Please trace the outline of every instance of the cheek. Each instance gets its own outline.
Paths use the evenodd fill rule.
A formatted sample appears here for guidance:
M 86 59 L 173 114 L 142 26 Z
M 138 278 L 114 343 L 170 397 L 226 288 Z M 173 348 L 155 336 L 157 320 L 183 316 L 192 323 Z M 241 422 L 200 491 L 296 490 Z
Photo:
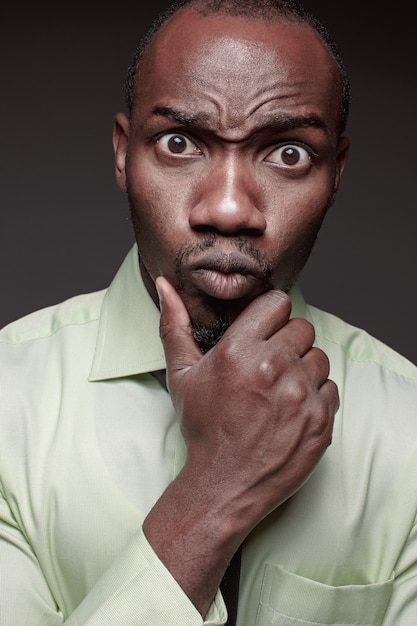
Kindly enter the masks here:
M 143 262 L 153 279 L 161 273 L 168 274 L 177 250 L 184 240 L 183 226 L 184 221 L 172 205 L 172 195 L 160 190 L 156 187 L 151 189 L 146 193 L 136 191 L 140 186 L 128 184 L 127 190 L 135 236 Z
M 144 157 L 135 160 L 144 165 L 134 168 L 132 159 L 127 172 L 127 188 L 130 204 L 134 208 L 138 227 L 142 230 L 153 231 L 159 231 L 161 235 L 169 234 L 171 230 L 183 227 L 186 219 L 185 208 L 187 204 L 184 187 L 178 184 L 178 177 L 168 173 L 161 174 L 159 168 L 155 168 L 149 160 Z
M 138 204 L 136 197 L 130 199 L 135 236 L 141 256 L 149 270 L 153 268 L 159 271 L 164 262 L 163 259 L 170 256 L 170 252 L 172 233 L 164 216 L 152 210 L 152 205 L 148 205 Z
M 298 188 L 296 192 L 289 195 L 286 202 L 281 201 L 277 198 L 276 206 L 269 209 L 268 221 L 270 259 L 276 270 L 276 276 L 280 281 L 286 278 L 286 283 L 289 284 L 294 281 L 304 266 L 315 243 L 319 231 L 327 212 L 331 195 L 327 184 L 322 184 L 313 191 L 312 186 L 307 189 Z
M 267 228 L 274 233 L 274 237 L 278 239 L 281 248 L 291 247 L 297 242 L 301 242 L 315 236 L 320 227 L 327 212 L 331 196 L 330 187 L 327 180 L 322 180 L 321 183 L 311 184 L 296 184 L 282 189 L 277 193 L 271 194 L 273 200 L 268 203 L 267 222 Z

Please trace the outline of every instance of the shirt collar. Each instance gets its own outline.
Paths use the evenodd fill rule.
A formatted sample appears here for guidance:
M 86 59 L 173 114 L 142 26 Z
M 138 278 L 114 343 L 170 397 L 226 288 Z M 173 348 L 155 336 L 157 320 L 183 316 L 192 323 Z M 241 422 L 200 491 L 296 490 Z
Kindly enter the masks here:
M 101 311 L 95 353 L 89 378 L 90 382 L 123 377 L 151 372 L 166 367 L 165 356 L 159 333 L 159 311 L 149 294 L 143 282 L 140 271 L 137 245 L 135 244 L 131 249 L 105 294 Z M 307 306 L 300 291 L 296 285 L 290 292 L 292 303 L 292 317 L 307 317 Z
M 143 282 L 139 268 L 138 248 L 135 244 L 128 254 L 104 296 L 101 312 L 95 353 L 89 380 L 94 381 L 116 378 L 139 374 L 165 368 L 165 357 L 159 334 L 159 311 L 149 294 Z

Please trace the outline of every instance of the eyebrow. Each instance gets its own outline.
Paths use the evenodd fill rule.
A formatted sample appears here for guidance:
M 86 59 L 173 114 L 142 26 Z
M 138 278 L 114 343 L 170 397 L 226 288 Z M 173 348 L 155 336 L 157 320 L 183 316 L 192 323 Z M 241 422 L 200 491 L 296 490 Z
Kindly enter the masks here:
M 301 115 L 295 116 L 282 113 L 276 113 L 266 119 L 266 123 L 262 126 L 268 128 L 272 128 L 283 131 L 299 128 L 304 128 L 311 127 L 325 129 L 327 124 L 318 116 L 314 115 Z M 188 114 L 168 106 L 158 106 L 153 109 L 153 114 L 165 117 L 180 124 L 185 126 L 190 125 L 207 125 L 210 116 L 202 113 Z
M 158 106 L 153 109 L 153 114 L 165 117 L 173 121 L 175 121 L 183 125 L 199 123 L 203 123 L 208 117 L 207 115 L 199 114 L 187 114 L 185 113 L 167 106 Z
M 313 127 L 324 129 L 326 125 L 322 118 L 315 115 L 307 115 L 293 116 L 280 113 L 277 113 L 272 116 L 272 125 L 283 129 L 284 130 L 290 130 L 294 128 L 298 128 Z

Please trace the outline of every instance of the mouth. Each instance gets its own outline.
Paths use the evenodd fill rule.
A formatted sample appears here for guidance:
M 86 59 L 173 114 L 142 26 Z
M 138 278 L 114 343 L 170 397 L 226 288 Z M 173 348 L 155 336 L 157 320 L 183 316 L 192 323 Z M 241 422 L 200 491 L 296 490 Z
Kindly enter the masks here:
M 251 291 L 257 290 L 259 284 L 255 277 L 248 274 L 244 274 L 237 272 L 230 272 L 226 273 L 214 269 L 206 268 L 202 268 L 192 272 L 193 282 L 198 288 L 207 295 L 216 299 L 229 300 L 235 300 L 250 295 Z
M 230 254 L 210 252 L 186 268 L 182 268 L 182 277 L 185 282 L 189 279 L 190 283 L 200 291 L 212 298 L 224 300 L 236 300 L 241 298 L 254 297 L 267 290 L 267 277 L 257 263 L 253 260 L 240 253 L 234 252 Z

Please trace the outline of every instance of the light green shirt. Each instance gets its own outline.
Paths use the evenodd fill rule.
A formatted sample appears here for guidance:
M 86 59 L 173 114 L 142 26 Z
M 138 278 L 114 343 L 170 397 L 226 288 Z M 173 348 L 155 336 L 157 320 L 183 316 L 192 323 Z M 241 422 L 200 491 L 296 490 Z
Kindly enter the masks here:
M 99 625 L 190 626 L 223 624 L 227 615 L 219 592 L 204 621 L 155 554 L 140 529 L 143 518 L 184 463 L 185 449 L 169 396 L 148 372 L 166 367 L 158 331 L 159 313 L 141 281 L 136 250 L 134 246 L 108 290 L 78 297 L 15 322 L 0 333 L 0 626 Z M 341 400 L 334 427 L 333 441 L 311 477 L 297 493 L 260 524 L 247 540 L 243 552 L 238 626 L 353 625 L 416 626 L 417 622 L 417 444 L 417 368 L 361 331 L 307 305 L 297 289 L 292 290 L 293 315 L 305 317 L 315 325 L 318 344 L 330 358 L 332 379 L 338 384 Z

